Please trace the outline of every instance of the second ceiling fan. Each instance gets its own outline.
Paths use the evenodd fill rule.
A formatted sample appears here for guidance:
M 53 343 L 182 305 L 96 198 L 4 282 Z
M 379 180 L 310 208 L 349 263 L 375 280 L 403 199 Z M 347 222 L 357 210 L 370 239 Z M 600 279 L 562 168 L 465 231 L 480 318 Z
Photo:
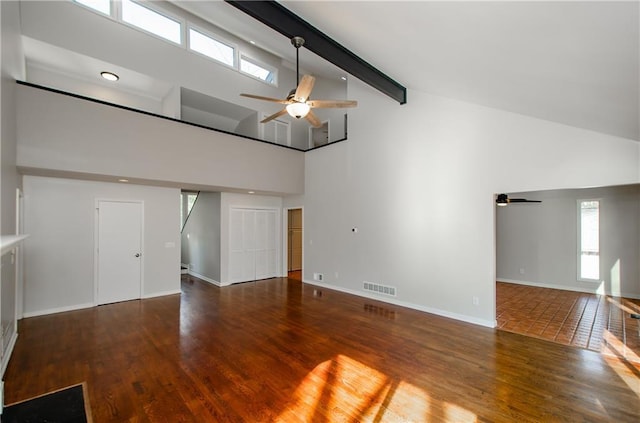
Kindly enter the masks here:
M 304 75 L 300 80 L 299 67 L 299 48 L 304 45 L 305 40 L 301 37 L 292 37 L 291 42 L 296 49 L 296 70 L 297 84 L 296 88 L 290 91 L 286 99 L 280 99 L 244 93 L 240 94 L 242 96 L 286 105 L 283 109 L 263 119 L 260 123 L 266 123 L 283 115 L 288 113 L 289 115 L 298 119 L 302 118 L 306 118 L 312 126 L 317 128 L 322 126 L 322 122 L 318 118 L 311 109 L 314 108 L 349 108 L 357 106 L 357 101 L 349 100 L 309 100 L 316 79 L 310 75 Z
M 506 206 L 511 203 L 540 203 L 543 201 L 537 200 L 530 200 L 522 198 L 509 198 L 507 194 L 501 193 L 503 194 L 498 194 L 496 200 L 496 204 L 499 206 Z

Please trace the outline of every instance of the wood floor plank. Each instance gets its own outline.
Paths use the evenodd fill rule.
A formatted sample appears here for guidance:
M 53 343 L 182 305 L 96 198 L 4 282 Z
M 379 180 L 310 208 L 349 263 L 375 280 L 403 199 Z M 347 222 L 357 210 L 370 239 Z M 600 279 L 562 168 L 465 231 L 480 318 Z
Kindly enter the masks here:
M 286 277 L 219 288 L 184 274 L 181 295 L 126 302 L 20 321 L 19 338 L 5 376 L 6 403 L 14 402 L 86 380 L 95 422 L 358 422 L 495 421 L 499 422 L 584 421 L 637 422 L 640 418 L 640 371 L 620 358 L 489 328 L 481 327 L 330 290 L 323 290 Z M 530 304 L 528 311 L 537 318 L 548 312 L 545 306 Z M 571 308 L 558 317 L 566 320 Z

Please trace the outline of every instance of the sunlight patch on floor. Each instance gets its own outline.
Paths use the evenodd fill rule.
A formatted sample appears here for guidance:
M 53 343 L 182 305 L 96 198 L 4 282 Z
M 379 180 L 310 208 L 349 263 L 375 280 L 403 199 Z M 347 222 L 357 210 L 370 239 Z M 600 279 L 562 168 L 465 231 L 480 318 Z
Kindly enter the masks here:
M 304 378 L 293 394 L 291 401 L 276 420 L 280 422 L 303 421 L 313 421 L 324 416 L 329 417 L 326 421 L 391 422 L 421 421 L 426 422 L 436 415 L 438 420 L 461 422 L 473 422 L 478 421 L 475 414 L 457 405 L 449 403 L 434 404 L 434 400 L 423 390 L 408 382 L 393 380 L 381 372 L 343 355 L 337 356 L 318 365 Z
M 602 353 L 610 368 L 615 371 L 618 375 L 637 396 L 640 397 L 640 358 L 632 351 L 626 350 L 627 355 L 626 359 L 624 354 L 625 350 L 624 344 L 613 335 L 606 330 L 605 337 L 607 343 L 604 347 Z M 630 373 L 628 369 L 632 370 Z

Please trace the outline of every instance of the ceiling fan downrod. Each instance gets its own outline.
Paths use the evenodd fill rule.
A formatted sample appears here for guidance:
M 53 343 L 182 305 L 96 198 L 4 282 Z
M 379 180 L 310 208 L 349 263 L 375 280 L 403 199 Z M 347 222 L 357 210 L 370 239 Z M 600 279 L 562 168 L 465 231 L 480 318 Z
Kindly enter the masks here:
M 300 82 L 299 63 L 299 48 L 303 46 L 305 42 L 304 38 L 303 38 L 299 36 L 294 36 L 291 40 L 292 45 L 296 48 L 296 87 L 298 86 Z

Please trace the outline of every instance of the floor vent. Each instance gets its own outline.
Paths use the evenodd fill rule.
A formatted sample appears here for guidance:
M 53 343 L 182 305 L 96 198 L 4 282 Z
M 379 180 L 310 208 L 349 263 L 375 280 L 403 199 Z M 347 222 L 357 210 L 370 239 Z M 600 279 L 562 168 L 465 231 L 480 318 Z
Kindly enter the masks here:
M 365 291 L 369 291 L 380 294 L 391 296 L 396 296 L 396 287 L 388 286 L 380 284 L 364 281 L 363 286 Z

